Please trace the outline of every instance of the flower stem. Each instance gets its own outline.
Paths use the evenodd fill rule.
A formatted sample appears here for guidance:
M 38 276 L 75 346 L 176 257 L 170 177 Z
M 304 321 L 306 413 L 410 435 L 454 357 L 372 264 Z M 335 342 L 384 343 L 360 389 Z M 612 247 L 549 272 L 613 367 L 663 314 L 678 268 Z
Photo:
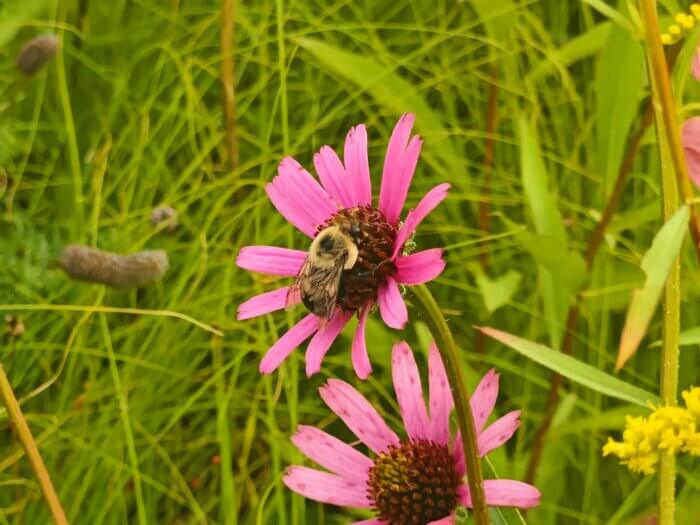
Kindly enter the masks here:
M 2 364 L 0 364 L 0 392 L 7 409 L 8 416 L 15 428 L 35 474 L 54 521 L 58 525 L 68 525 L 68 521 L 38 448 L 27 423 Z
M 656 110 L 656 125 L 661 164 L 663 216 L 666 221 L 680 205 L 678 193 L 679 186 L 686 202 L 693 197 L 681 143 L 675 104 L 660 37 L 655 0 L 639 0 L 641 16 L 646 28 L 646 49 L 649 66 L 653 100 Z M 674 260 L 665 288 L 663 310 L 663 345 L 661 361 L 661 397 L 666 405 L 675 405 L 678 380 L 680 313 L 680 257 Z M 662 453 L 659 467 L 658 490 L 659 525 L 673 525 L 675 521 L 675 456 Z M 692 210 L 690 224 L 696 251 L 700 258 L 700 223 L 694 210 Z
M 472 503 L 474 521 L 476 525 L 489 525 L 489 519 L 484 490 L 482 469 L 478 451 L 475 426 L 470 403 L 470 397 L 467 390 L 457 347 L 452 334 L 445 320 L 437 303 L 428 288 L 424 285 L 418 285 L 410 288 L 415 306 L 419 309 L 435 340 L 444 364 L 454 399 L 459 428 L 460 428 L 468 475 L 468 482 Z
M 235 0 L 221 0 L 221 24 L 220 47 L 221 55 L 220 76 L 223 92 L 223 98 L 224 120 L 226 136 L 226 145 L 228 149 L 229 164 L 232 169 L 236 169 L 238 165 L 238 150 L 237 127 L 235 112 L 235 87 L 233 50 L 235 29 L 234 19 L 235 13 Z

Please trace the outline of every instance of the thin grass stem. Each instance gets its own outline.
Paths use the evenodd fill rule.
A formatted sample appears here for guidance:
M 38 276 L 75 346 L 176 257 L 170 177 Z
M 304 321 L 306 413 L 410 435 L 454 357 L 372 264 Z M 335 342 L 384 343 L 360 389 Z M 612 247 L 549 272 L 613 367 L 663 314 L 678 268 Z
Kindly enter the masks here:
M 451 332 L 445 320 L 437 303 L 426 285 L 419 285 L 411 288 L 414 303 L 421 313 L 435 340 L 443 361 L 454 398 L 458 424 L 461 434 L 468 475 L 468 482 L 472 503 L 473 518 L 476 525 L 485 525 L 489 524 L 489 518 L 484 489 L 482 468 L 478 449 L 476 431 L 468 393 L 462 369 L 462 362 L 459 357 L 459 352 Z

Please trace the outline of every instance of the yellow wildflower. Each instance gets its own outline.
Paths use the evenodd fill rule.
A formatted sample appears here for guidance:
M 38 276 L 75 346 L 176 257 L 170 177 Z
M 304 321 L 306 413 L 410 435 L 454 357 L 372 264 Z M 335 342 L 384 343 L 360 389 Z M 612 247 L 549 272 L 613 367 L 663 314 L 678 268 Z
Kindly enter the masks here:
M 695 418 L 696 422 L 700 423 L 700 387 L 691 387 L 691 388 L 682 392 L 682 396 L 684 400 L 686 406 L 688 410 L 693 416 Z
M 696 419 L 689 406 L 700 409 L 700 389 L 692 389 L 683 393 L 686 404 L 689 408 L 674 406 L 664 406 L 658 407 L 647 417 L 638 416 L 634 417 L 628 415 L 622 437 L 622 441 L 618 442 L 610 438 L 603 448 L 603 456 L 614 455 L 632 471 L 647 474 L 653 474 L 661 454 L 673 455 L 683 451 L 695 455 L 700 455 L 700 434 L 697 430 Z

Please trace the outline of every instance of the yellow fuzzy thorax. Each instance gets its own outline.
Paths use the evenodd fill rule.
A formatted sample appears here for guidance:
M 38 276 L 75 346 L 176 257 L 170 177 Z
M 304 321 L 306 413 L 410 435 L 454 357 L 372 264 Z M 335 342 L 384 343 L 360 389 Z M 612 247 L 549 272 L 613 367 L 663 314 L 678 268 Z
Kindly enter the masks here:
M 661 454 L 687 453 L 694 456 L 700 456 L 700 397 L 700 387 L 693 387 L 681 393 L 686 406 L 659 406 L 647 417 L 639 416 L 635 417 L 627 416 L 622 441 L 616 441 L 609 437 L 603 448 L 603 455 L 615 455 L 632 471 L 647 474 L 653 474 Z

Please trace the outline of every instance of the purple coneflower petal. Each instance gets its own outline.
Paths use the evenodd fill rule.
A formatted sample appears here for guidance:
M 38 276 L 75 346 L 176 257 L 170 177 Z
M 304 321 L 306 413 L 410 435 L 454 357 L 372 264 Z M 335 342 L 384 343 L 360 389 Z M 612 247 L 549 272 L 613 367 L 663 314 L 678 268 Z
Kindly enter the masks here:
M 310 459 L 337 475 L 360 482 L 366 482 L 369 470 L 373 464 L 372 460 L 346 443 L 317 428 L 301 425 L 291 439 L 297 448 Z
M 268 183 L 265 187 L 266 192 L 270 200 L 279 213 L 289 222 L 309 237 L 314 237 L 317 225 L 311 215 L 309 215 L 302 202 L 296 202 L 288 198 L 283 190 L 273 183 Z
M 446 198 L 451 186 L 448 182 L 438 185 L 430 190 L 421 200 L 414 210 L 409 211 L 403 224 L 399 230 L 394 246 L 393 258 L 396 258 L 402 249 L 405 243 L 415 231 L 424 218 L 428 215 Z
M 529 508 L 539 505 L 541 496 L 540 492 L 534 486 L 514 480 L 497 479 L 495 480 L 484 480 L 484 488 L 487 505 L 492 506 L 508 506 L 522 508 Z M 467 486 L 462 486 L 459 491 L 461 503 L 469 508 L 472 505 L 469 491 Z
M 267 184 L 268 195 L 277 209 L 291 222 L 309 236 L 313 236 L 316 227 L 322 224 L 338 210 L 337 204 L 317 181 L 294 159 L 286 156 L 281 162 L 278 168 L 279 175 L 274 178 L 271 184 Z
M 409 141 L 410 135 L 415 117 L 411 114 L 404 114 L 394 128 L 388 147 L 384 163 L 379 200 L 379 208 L 390 223 L 396 224 L 403 208 L 421 149 L 422 143 L 419 137 L 415 136 Z
M 369 519 L 360 521 L 352 522 L 351 525 L 388 525 L 388 522 L 375 518 L 371 518 L 373 519 Z
M 499 389 L 499 376 L 494 369 L 490 369 L 484 376 L 471 397 L 470 403 L 475 423 L 475 428 L 477 435 L 481 433 L 485 423 L 494 408 Z
M 416 285 L 431 281 L 440 275 L 444 270 L 446 263 L 442 257 L 442 249 L 436 248 L 415 253 L 410 255 L 397 257 L 395 264 L 397 268 L 397 272 L 395 278 L 399 283 L 407 285 Z
M 347 135 L 344 148 L 344 156 L 345 166 L 348 177 L 346 183 L 354 201 L 352 205 L 365 204 L 370 205 L 372 200 L 370 174 L 368 161 L 367 138 L 366 128 L 363 124 L 350 129 Z
M 688 167 L 688 173 L 692 181 L 696 187 L 700 187 L 700 117 L 692 117 L 684 122 L 681 132 L 681 138 L 684 149 L 686 162 Z
M 430 426 L 422 390 L 421 380 L 413 354 L 407 343 L 399 342 L 394 346 L 392 354 L 392 376 L 394 388 L 402 417 L 404 422 L 404 427 L 410 439 L 417 440 L 430 438 Z
M 479 454 L 483 457 L 493 450 L 499 447 L 509 440 L 520 425 L 519 419 L 521 412 L 520 410 L 515 410 L 501 417 L 479 434 L 478 439 Z
M 257 295 L 240 304 L 237 310 L 237 320 L 243 320 L 253 318 L 297 304 L 300 300 L 298 295 L 289 294 L 289 287 L 284 287 L 272 291 Z
M 266 374 L 273 372 L 290 353 L 295 349 L 304 341 L 317 331 L 319 324 L 319 318 L 313 314 L 309 314 L 291 328 L 267 351 L 260 364 L 259 369 L 261 373 Z
M 248 246 L 241 248 L 236 259 L 236 264 L 241 268 L 252 271 L 270 275 L 285 276 L 296 276 L 307 257 L 308 253 L 304 251 L 270 246 Z
M 334 341 L 352 316 L 352 312 L 344 312 L 337 308 L 325 327 L 320 327 L 311 340 L 306 351 L 306 373 L 308 377 L 316 373 L 320 370 L 323 358 Z
M 328 146 L 323 146 L 314 156 L 314 164 L 320 180 L 327 192 L 339 202 L 344 207 L 352 207 L 355 203 L 354 197 L 349 188 L 349 183 L 345 168 L 334 150 Z
M 319 389 L 320 394 L 325 403 L 342 419 L 348 428 L 376 454 L 383 453 L 390 445 L 399 446 L 399 438 L 389 427 L 373 406 L 356 390 L 346 382 L 335 379 L 329 379 L 327 383 Z
M 312 500 L 339 506 L 347 506 L 365 508 L 369 508 L 372 502 L 369 498 L 366 483 L 347 479 L 336 475 L 301 466 L 290 466 L 284 476 L 283 481 L 288 488 Z
M 441 444 L 448 444 L 450 435 L 449 426 L 449 416 L 453 406 L 453 399 L 443 362 L 436 344 L 432 341 L 429 351 L 429 395 L 430 419 L 432 430 L 432 435 L 431 439 L 436 443 Z
M 408 319 L 408 313 L 406 305 L 402 296 L 398 285 L 395 279 L 388 277 L 384 286 L 379 289 L 378 298 L 379 309 L 383 320 L 389 327 L 397 329 L 402 329 L 405 325 Z
M 363 380 L 368 377 L 372 370 L 368 355 L 365 336 L 367 319 L 372 306 L 370 304 L 363 307 L 360 312 L 358 323 L 353 340 L 352 347 L 352 361 L 354 369 L 358 377 Z

